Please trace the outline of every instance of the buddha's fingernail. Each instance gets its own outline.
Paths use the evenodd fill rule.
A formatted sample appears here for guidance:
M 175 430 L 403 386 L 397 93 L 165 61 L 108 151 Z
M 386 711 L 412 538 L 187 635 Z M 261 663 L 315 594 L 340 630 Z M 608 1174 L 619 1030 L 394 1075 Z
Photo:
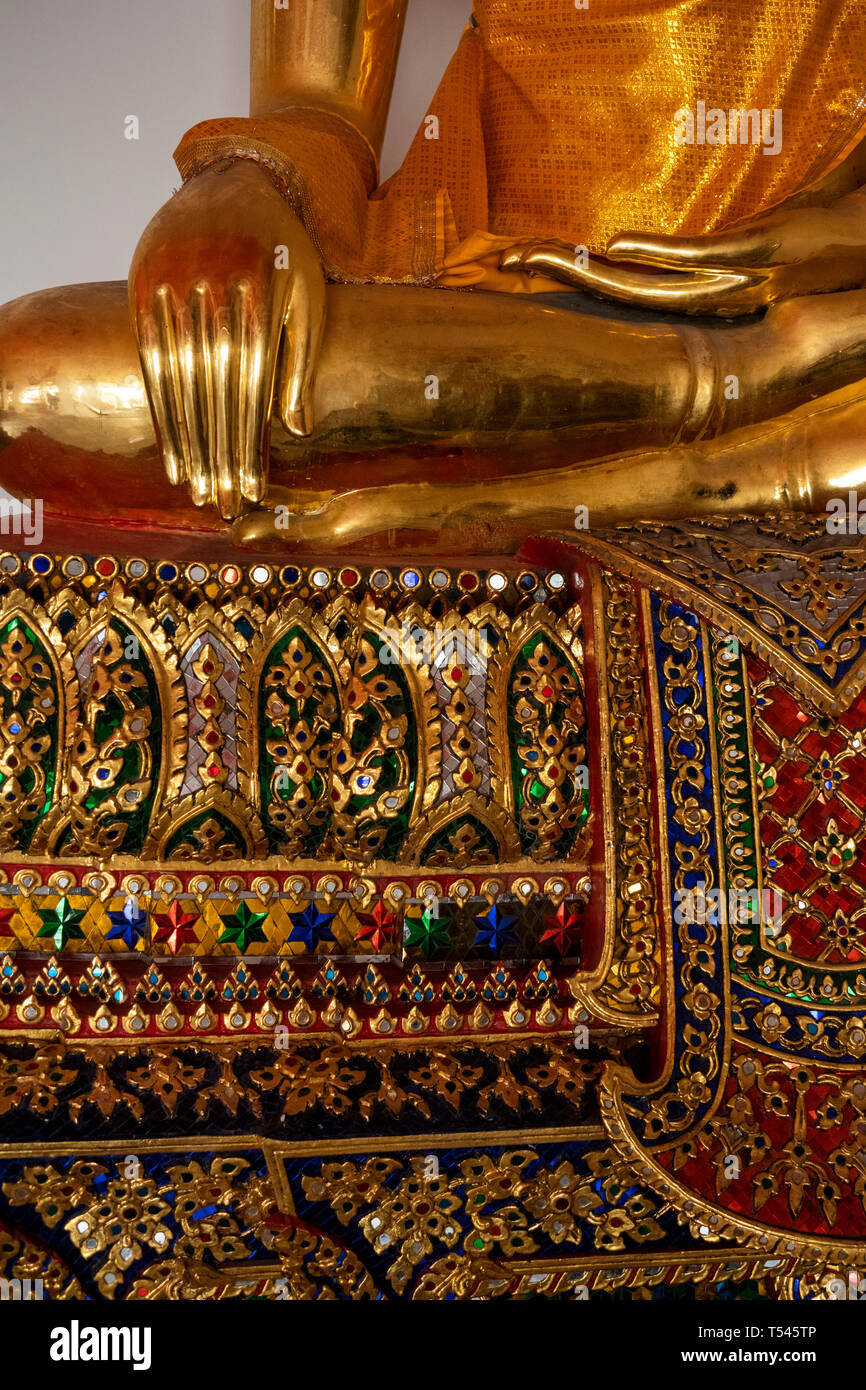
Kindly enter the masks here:
M 301 406 L 287 411 L 286 424 L 291 433 L 299 437 L 307 437 L 312 431 L 313 424 L 312 417 L 312 412 L 307 406 Z

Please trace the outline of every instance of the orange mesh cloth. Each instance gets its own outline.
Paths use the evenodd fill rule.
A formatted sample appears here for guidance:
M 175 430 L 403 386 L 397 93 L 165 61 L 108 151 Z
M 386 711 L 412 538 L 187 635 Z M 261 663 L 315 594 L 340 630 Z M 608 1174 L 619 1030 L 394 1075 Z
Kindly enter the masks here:
M 866 130 L 866 0 L 592 0 L 584 11 L 571 0 L 476 0 L 477 29 L 467 29 L 428 110 L 438 118 L 438 139 L 430 139 L 422 125 L 399 172 L 377 190 L 372 155 L 350 125 L 336 117 L 296 110 L 269 117 L 205 122 L 185 135 L 175 157 L 184 178 L 219 153 L 235 152 L 262 159 L 290 185 L 333 279 L 429 282 L 449 262 L 441 284 L 486 283 L 497 289 L 549 289 L 553 282 L 491 274 L 501 247 L 523 239 L 563 239 L 601 253 L 612 235 L 624 230 L 694 235 L 720 229 L 768 209 L 821 178 L 847 155 Z M 782 150 L 766 155 L 762 143 L 678 144 L 676 113 L 684 107 L 697 114 L 699 101 L 719 110 L 781 110 Z

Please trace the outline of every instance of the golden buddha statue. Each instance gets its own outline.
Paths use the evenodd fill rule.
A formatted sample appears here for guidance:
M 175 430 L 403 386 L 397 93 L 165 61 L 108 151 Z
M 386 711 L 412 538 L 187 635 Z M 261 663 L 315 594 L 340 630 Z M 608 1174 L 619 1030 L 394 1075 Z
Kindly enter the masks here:
M 377 163 L 401 39 L 406 0 L 296 0 L 288 7 L 252 0 L 251 117 L 203 122 L 187 133 L 175 155 L 184 183 L 147 226 L 132 260 L 128 299 L 123 285 L 79 286 L 25 297 L 0 310 L 2 484 L 21 497 L 40 487 L 47 506 L 86 485 L 91 518 L 213 532 L 232 521 L 234 541 L 259 549 L 350 546 L 366 539 L 505 554 L 531 531 L 572 532 L 577 511 L 595 528 L 618 520 L 817 506 L 861 479 L 859 431 L 866 412 L 866 14 L 856 0 L 739 0 L 601 0 L 583 10 L 569 0 L 481 0 L 400 171 L 379 187 Z
M 144 230 L 126 283 L 48 289 L 0 308 L 0 483 L 45 505 L 45 552 L 0 552 L 0 1105 L 0 1278 L 43 1270 L 52 1296 L 321 1298 L 601 1296 L 711 1296 L 846 1297 L 864 1263 L 866 1140 L 866 537 L 806 513 L 857 493 L 866 462 L 866 6 L 851 0 L 481 0 L 401 170 L 380 187 L 378 161 L 407 0 L 252 0 L 252 116 L 196 125 L 175 155 L 184 183 Z M 129 1257 L 125 1209 L 145 1181 L 146 1208 L 159 1214 Z M 201 1237 L 187 1218 L 205 1203 L 217 1214 Z M 96 1241 L 116 1207 L 122 1236 Z

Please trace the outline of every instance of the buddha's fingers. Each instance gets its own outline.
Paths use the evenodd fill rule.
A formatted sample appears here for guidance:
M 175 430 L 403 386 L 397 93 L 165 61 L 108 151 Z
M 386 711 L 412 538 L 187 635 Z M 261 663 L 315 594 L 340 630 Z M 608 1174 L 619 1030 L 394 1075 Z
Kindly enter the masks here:
M 166 410 L 183 463 L 185 475 L 194 483 L 195 476 L 184 402 L 178 340 L 178 310 L 174 292 L 169 285 L 160 285 L 156 290 L 153 309 L 163 370 L 164 401 Z
M 158 311 L 167 308 L 164 295 L 154 306 L 154 313 L 145 313 L 136 318 L 135 324 L 146 389 L 161 440 L 164 466 L 170 482 L 175 485 L 183 483 L 189 476 L 187 467 L 188 447 L 182 417 L 180 400 L 175 388 L 172 357 L 173 333 L 165 330 L 166 319 Z
M 230 487 L 221 486 L 218 499 L 221 513 L 226 520 L 236 517 L 242 509 L 242 499 L 254 503 L 260 501 L 266 489 L 265 451 L 266 427 L 270 413 L 282 315 L 269 322 L 262 304 L 256 300 L 256 290 L 249 280 L 243 280 L 235 287 L 232 297 L 232 339 L 235 353 L 236 375 L 232 376 L 230 405 L 235 409 L 231 428 L 236 464 L 231 473 Z
M 721 313 L 734 315 L 750 312 L 763 302 L 759 293 L 766 277 L 754 273 L 706 269 L 650 275 L 605 263 L 590 257 L 586 262 L 573 258 L 555 248 L 542 246 L 521 252 L 519 268 L 546 275 L 598 296 L 637 307 L 684 314 Z
M 238 374 L 233 336 L 232 311 L 222 309 L 215 317 L 213 392 L 215 427 L 211 456 L 213 463 L 215 487 L 214 498 L 223 516 L 237 515 L 240 492 L 239 484 L 233 480 L 233 464 L 237 448 L 237 404 Z M 231 508 L 234 501 L 236 509 L 232 512 Z
M 217 315 L 215 326 L 214 377 L 213 395 L 215 418 L 215 441 L 212 453 L 215 477 L 214 499 L 223 519 L 234 519 L 243 511 L 243 497 L 252 494 L 255 501 L 264 489 L 263 438 L 262 419 L 269 403 L 262 400 L 268 355 L 274 352 L 263 331 L 255 300 L 255 289 L 250 280 L 242 279 L 232 288 L 228 307 Z
M 176 333 L 178 354 L 177 369 L 190 455 L 190 478 L 199 480 L 196 496 L 206 488 L 212 491 L 212 470 L 210 462 L 213 434 L 212 374 L 212 313 L 207 285 L 200 283 L 193 288 L 188 305 L 181 309 L 177 317 Z
M 628 305 L 667 312 L 689 314 L 740 314 L 752 312 L 762 301 L 758 294 L 765 277 L 730 271 L 699 271 L 650 276 L 613 267 L 604 267 L 594 274 L 587 286 L 592 292 Z
M 610 260 L 652 265 L 673 270 L 703 269 L 744 271 L 753 266 L 769 264 L 773 248 L 773 239 L 759 225 L 730 232 L 711 234 L 699 237 L 686 237 L 671 235 L 649 235 L 627 232 L 619 234 L 608 243 L 605 254 Z
M 280 415 L 286 429 L 299 438 L 311 434 L 314 422 L 313 405 L 313 385 L 325 323 L 326 309 L 326 287 L 321 265 L 304 238 L 296 240 L 293 250 L 296 263 L 291 267 L 291 281 L 285 325 L 281 365 L 280 394 Z

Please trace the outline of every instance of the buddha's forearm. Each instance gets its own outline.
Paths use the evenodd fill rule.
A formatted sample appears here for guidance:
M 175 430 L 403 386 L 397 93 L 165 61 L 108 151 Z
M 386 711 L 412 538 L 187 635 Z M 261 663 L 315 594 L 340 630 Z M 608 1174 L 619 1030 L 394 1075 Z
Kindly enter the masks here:
M 339 453 L 446 441 L 464 447 L 568 453 L 574 459 L 624 449 L 708 438 L 788 412 L 803 402 L 866 377 L 866 291 L 790 301 L 769 311 L 761 321 L 719 326 L 625 323 L 543 306 L 518 296 L 332 286 L 329 291 L 328 323 L 316 390 L 316 426 L 308 444 L 318 451 Z
M 704 360 L 696 336 L 686 346 L 678 329 L 615 323 L 543 306 L 518 296 L 431 291 L 426 289 L 330 286 L 328 300 L 328 320 L 316 387 L 316 424 L 308 445 L 317 451 L 334 452 L 445 443 L 471 448 L 521 447 L 548 450 L 554 434 L 574 455 L 598 448 L 600 430 L 624 448 L 633 440 L 665 441 L 690 414 L 695 375 Z
M 273 0 L 251 0 L 251 115 L 274 114 L 290 106 L 310 105 L 338 113 L 352 122 L 378 154 L 381 147 L 408 0 L 289 0 L 284 8 L 278 8 Z

